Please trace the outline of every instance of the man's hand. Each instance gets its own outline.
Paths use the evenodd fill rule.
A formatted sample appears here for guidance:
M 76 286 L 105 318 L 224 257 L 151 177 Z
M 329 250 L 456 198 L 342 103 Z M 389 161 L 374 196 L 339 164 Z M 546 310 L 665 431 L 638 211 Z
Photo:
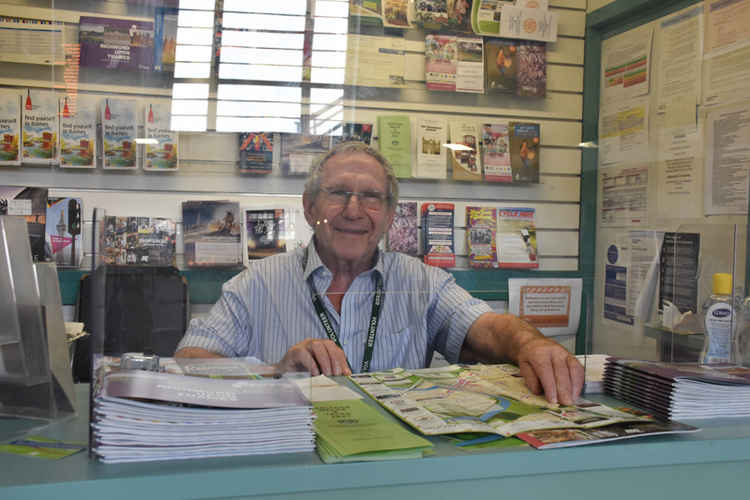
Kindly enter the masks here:
M 296 344 L 289 349 L 278 365 L 282 371 L 306 371 L 315 377 L 320 374 L 334 376 L 351 374 L 345 354 L 332 340 L 309 338 Z
M 487 313 L 479 317 L 469 329 L 460 356 L 461 361 L 493 363 L 512 361 L 517 364 L 528 388 L 535 394 L 543 393 L 548 401 L 553 404 L 571 405 L 578 398 L 583 387 L 584 371 L 578 360 L 559 344 L 545 337 L 534 327 L 514 315 Z
M 528 388 L 535 394 L 543 393 L 549 402 L 555 404 L 572 405 L 580 395 L 584 380 L 584 372 L 583 368 L 576 358 L 558 344 L 545 338 L 531 340 L 522 345 L 518 354 L 517 364 Z

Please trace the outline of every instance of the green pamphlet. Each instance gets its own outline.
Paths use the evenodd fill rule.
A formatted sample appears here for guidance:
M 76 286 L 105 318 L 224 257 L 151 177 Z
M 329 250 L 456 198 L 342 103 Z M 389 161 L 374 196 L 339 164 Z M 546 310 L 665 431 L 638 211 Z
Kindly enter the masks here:
M 314 402 L 314 409 L 316 416 L 315 425 L 318 452 L 322 460 L 326 463 L 357 461 L 370 461 L 412 458 L 422 458 L 423 452 L 431 450 L 431 442 L 410 432 L 397 422 L 361 400 Z
M 87 445 L 79 443 L 64 442 L 38 436 L 29 436 L 13 441 L 10 443 L 0 445 L 0 452 L 50 459 L 57 459 L 69 456 L 85 449 Z
M 396 177 L 401 178 L 412 178 L 412 170 L 411 125 L 409 117 L 405 115 L 388 115 L 377 117 L 378 125 L 379 149 L 385 158 L 390 162 L 393 167 Z

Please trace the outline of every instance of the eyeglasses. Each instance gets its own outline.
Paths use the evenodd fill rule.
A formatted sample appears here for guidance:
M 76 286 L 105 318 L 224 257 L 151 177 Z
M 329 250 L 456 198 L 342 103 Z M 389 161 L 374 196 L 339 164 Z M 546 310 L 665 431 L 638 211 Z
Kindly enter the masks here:
M 390 196 L 380 192 L 374 191 L 366 191 L 362 192 L 341 190 L 342 189 L 332 189 L 320 188 L 326 195 L 328 201 L 331 205 L 338 206 L 347 206 L 352 196 L 356 196 L 361 206 L 368 209 L 375 210 L 379 210 L 383 208 L 385 201 L 390 199 Z

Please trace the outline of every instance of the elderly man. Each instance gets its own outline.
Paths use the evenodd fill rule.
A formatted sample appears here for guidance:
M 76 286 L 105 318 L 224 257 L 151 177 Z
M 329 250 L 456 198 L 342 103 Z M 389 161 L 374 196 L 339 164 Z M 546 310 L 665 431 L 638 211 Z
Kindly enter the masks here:
M 377 246 L 393 220 L 399 187 L 391 166 L 379 152 L 362 143 L 341 143 L 313 166 L 303 194 L 304 216 L 315 232 L 307 248 L 253 262 L 251 267 L 224 285 L 222 296 L 205 318 L 194 319 L 177 349 L 176 357 L 218 357 L 253 356 L 286 369 L 305 370 L 314 374 L 347 375 L 354 371 L 382 370 L 395 367 L 422 368 L 430 364 L 434 350 L 443 354 L 449 362 L 514 362 L 519 366 L 527 386 L 535 393 L 543 392 L 551 403 L 571 404 L 579 395 L 583 384 L 583 368 L 570 353 L 515 316 L 492 313 L 488 305 L 459 287 L 448 273 L 404 254 L 378 251 Z

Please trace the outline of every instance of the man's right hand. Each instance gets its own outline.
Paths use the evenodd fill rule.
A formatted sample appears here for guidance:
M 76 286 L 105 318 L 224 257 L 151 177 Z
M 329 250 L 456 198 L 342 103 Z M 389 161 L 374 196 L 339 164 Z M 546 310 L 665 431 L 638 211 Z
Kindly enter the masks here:
M 282 371 L 308 371 L 313 377 L 321 374 L 330 376 L 351 375 L 345 353 L 333 341 L 326 339 L 308 338 L 296 344 L 289 349 L 278 365 Z

